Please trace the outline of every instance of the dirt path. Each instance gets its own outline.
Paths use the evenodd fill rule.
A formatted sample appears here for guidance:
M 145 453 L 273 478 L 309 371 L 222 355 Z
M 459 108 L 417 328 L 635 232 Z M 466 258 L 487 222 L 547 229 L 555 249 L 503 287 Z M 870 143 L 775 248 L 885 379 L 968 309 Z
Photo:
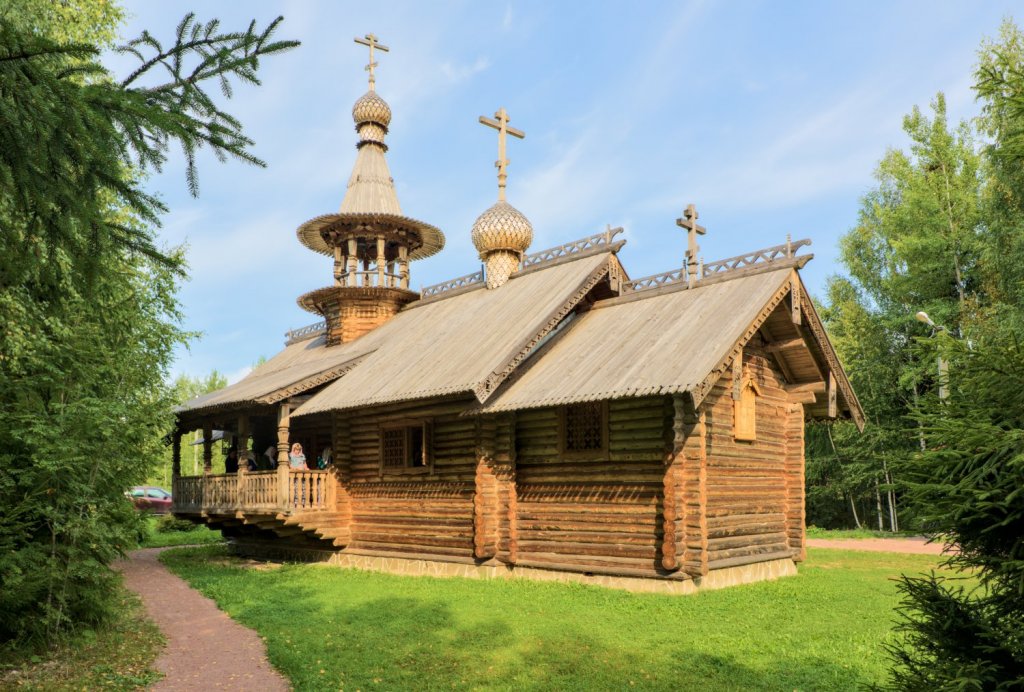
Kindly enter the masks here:
M 928 543 L 924 537 L 906 537 L 904 538 L 833 539 L 807 539 L 807 545 L 810 547 L 882 552 L 936 555 L 941 555 L 943 547 L 941 543 Z
M 213 601 L 200 594 L 166 569 L 156 558 L 163 548 L 137 550 L 131 553 L 128 560 L 117 563 L 114 567 L 123 573 L 126 587 L 141 597 L 148 614 L 156 623 L 167 639 L 167 646 L 155 662 L 155 668 L 166 676 L 151 689 L 163 691 L 224 690 L 290 690 L 290 684 L 267 661 L 264 643 L 255 632 L 238 624 L 217 608 Z

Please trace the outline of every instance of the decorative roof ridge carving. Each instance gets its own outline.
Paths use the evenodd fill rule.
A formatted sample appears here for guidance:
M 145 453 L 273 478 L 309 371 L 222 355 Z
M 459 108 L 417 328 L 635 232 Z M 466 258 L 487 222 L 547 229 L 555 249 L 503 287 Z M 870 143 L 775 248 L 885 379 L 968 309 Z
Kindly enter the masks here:
M 587 237 L 526 256 L 521 269 L 512 274 L 512 278 L 605 252 L 615 254 L 626 244 L 625 240 L 608 242 L 624 230 L 620 227 Z M 423 304 L 446 298 L 483 287 L 485 279 L 482 268 L 476 272 L 421 288 L 421 299 L 405 308 L 411 309 Z M 535 258 L 532 263 L 527 263 L 531 258 Z
M 792 241 L 787 238 L 786 243 L 707 263 L 702 265 L 699 277 L 693 288 L 760 272 L 754 270 L 769 271 L 789 266 L 797 266 L 801 269 L 814 255 L 795 256 L 800 247 L 812 245 L 810 239 Z M 668 286 L 688 288 L 687 271 L 684 267 L 666 272 L 647 276 L 623 283 L 623 294 L 629 294 L 652 290 Z
M 612 242 L 615 237 L 625 231 L 622 227 L 613 228 L 609 226 L 604 232 L 592 235 L 554 247 L 525 255 L 518 274 L 525 273 L 526 270 L 535 266 L 546 266 L 554 261 L 567 256 L 584 256 L 581 254 L 589 250 L 591 255 L 595 252 L 606 251 L 617 252 L 626 241 Z
M 287 346 L 314 338 L 324 333 L 327 327 L 326 321 L 324 320 L 318 322 L 285 332 L 285 346 Z

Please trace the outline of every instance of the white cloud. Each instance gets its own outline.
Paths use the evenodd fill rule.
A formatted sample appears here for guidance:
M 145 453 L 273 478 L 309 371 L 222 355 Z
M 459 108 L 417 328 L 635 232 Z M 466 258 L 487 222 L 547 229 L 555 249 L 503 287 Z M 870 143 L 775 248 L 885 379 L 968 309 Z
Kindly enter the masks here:
M 475 61 L 469 64 L 457 65 L 448 61 L 440 63 L 440 70 L 449 84 L 458 84 L 484 71 L 490 67 L 490 61 L 484 57 L 478 57 Z

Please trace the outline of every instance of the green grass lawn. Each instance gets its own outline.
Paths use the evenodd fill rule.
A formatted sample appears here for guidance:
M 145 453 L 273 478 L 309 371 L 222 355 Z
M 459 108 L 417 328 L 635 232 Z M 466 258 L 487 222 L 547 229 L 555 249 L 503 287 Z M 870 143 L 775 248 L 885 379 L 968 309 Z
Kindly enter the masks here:
M 894 538 L 913 537 L 920 536 L 920 533 L 902 531 L 898 532 L 880 531 L 863 528 L 859 529 L 826 529 L 813 526 L 808 526 L 806 530 L 807 538 L 837 539 L 858 539 L 881 538 Z
M 146 536 L 139 547 L 144 548 L 219 543 L 224 540 L 222 534 L 218 531 L 214 531 L 205 526 L 196 526 L 190 531 L 175 531 L 163 533 L 157 531 L 156 527 L 160 517 L 148 515 L 145 519 L 146 529 Z
M 258 631 L 267 643 L 270 659 L 299 689 L 629 689 L 795 690 L 845 689 L 884 681 L 888 663 L 880 647 L 890 633 L 897 597 L 893 579 L 903 572 L 926 572 L 938 563 L 930 556 L 813 550 L 797 577 L 683 597 L 637 594 L 595 587 L 518 580 L 496 581 L 404 577 L 318 565 L 257 566 L 228 557 L 222 546 L 165 552 L 162 560 L 240 622 Z

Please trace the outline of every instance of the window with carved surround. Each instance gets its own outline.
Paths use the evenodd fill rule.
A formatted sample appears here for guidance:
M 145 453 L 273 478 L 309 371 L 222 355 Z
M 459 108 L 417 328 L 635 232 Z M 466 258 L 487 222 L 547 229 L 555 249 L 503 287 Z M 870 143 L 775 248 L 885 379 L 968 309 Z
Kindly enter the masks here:
M 431 422 L 410 422 L 406 423 L 397 423 L 380 427 L 380 473 L 415 473 L 431 471 L 433 463 L 431 439 L 432 427 Z
M 561 410 L 560 421 L 560 452 L 563 457 L 585 459 L 606 459 L 608 454 L 608 402 L 586 402 L 564 406 Z

